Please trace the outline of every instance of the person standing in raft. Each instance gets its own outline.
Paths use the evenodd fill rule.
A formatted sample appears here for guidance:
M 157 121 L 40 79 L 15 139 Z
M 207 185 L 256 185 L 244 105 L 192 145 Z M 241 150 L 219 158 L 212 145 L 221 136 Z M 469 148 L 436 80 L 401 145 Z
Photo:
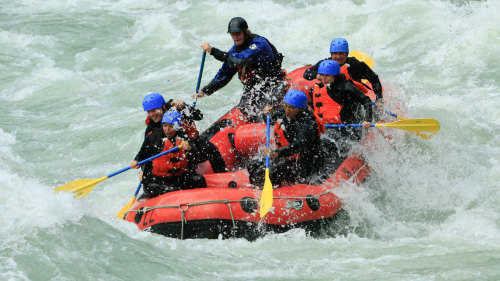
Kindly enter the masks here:
M 377 74 L 366 64 L 353 57 L 348 57 L 349 51 L 348 41 L 343 38 L 336 38 L 331 41 L 330 50 L 331 57 L 320 61 L 310 68 L 305 71 L 303 75 L 304 79 L 309 80 L 318 79 L 318 69 L 321 62 L 331 59 L 335 61 L 340 65 L 341 73 L 345 76 L 347 80 L 352 80 L 358 89 L 365 93 L 364 87 L 368 88 L 368 86 L 361 83 L 362 79 L 368 80 L 371 84 L 376 97 L 377 109 L 382 109 L 383 101 L 383 91 L 381 83 Z
M 234 44 L 227 53 L 213 47 L 207 42 L 202 43 L 201 46 L 204 51 L 209 53 L 216 59 L 224 63 L 212 81 L 197 93 L 197 97 L 202 97 L 211 94 L 227 85 L 236 73 L 238 73 L 238 77 L 244 86 L 244 92 L 238 106 L 244 115 L 252 122 L 259 122 L 262 110 L 267 104 L 277 105 L 286 92 L 286 87 L 284 79 L 285 75 L 281 67 L 283 56 L 267 39 L 251 32 L 248 28 L 247 22 L 242 17 L 234 17 L 229 23 L 227 32 L 231 34 Z
M 162 116 L 162 129 L 154 129 L 151 134 L 147 135 L 140 150 L 130 164 L 131 168 L 139 169 L 138 162 L 180 145 L 180 149 L 176 152 L 167 154 L 157 158 L 144 164 L 144 169 L 140 175 L 140 179 L 144 186 L 144 194 L 149 197 L 153 197 L 176 190 L 206 187 L 206 182 L 203 176 L 196 173 L 190 160 L 196 155 L 197 151 L 196 146 L 182 129 L 182 117 L 180 113 L 173 111 L 169 111 Z
M 323 163 L 323 158 L 320 152 L 321 143 L 320 136 L 324 131 L 324 127 L 318 118 L 307 104 L 308 99 L 305 93 L 299 90 L 289 90 L 285 96 L 281 107 L 274 111 L 270 107 L 266 107 L 263 111 L 267 119 L 267 113 L 271 113 L 271 124 L 274 128 L 274 137 L 277 149 L 266 148 L 264 152 L 269 154 L 272 161 L 270 161 L 270 180 L 274 185 L 281 184 L 283 181 L 291 184 L 299 182 L 306 182 L 310 176 L 319 170 Z M 251 183 L 257 186 L 262 187 L 264 183 L 264 174 L 265 160 L 261 159 L 251 160 L 248 168 L 250 176 Z
M 362 128 L 370 128 L 370 122 L 373 118 L 373 108 L 370 98 L 357 89 L 350 80 L 346 80 L 345 76 L 341 72 L 339 64 L 335 61 L 331 60 L 325 60 L 320 63 L 318 70 L 318 78 L 322 83 L 316 85 L 309 91 L 312 98 L 309 103 L 316 114 L 320 117 L 322 122 L 326 124 L 344 123 L 343 124 L 359 123 L 363 124 Z M 329 128 L 326 132 L 323 143 L 328 150 L 337 150 L 340 157 L 346 154 L 350 148 L 350 141 L 358 141 L 362 136 L 362 130 L 359 128 Z M 363 110 L 359 110 L 359 105 L 363 105 Z M 340 107 L 340 115 L 338 110 Z
M 197 164 L 209 160 L 213 170 L 215 173 L 224 172 L 226 171 L 225 163 L 223 158 L 216 146 L 207 140 L 200 138 L 195 122 L 203 119 L 203 115 L 200 110 L 188 105 L 179 99 L 170 99 L 167 103 L 161 94 L 157 93 L 150 93 L 143 100 L 143 107 L 148 115 L 146 119 L 147 127 L 145 131 L 145 136 L 151 133 L 154 129 L 158 129 L 162 127 L 162 119 L 165 113 L 171 110 L 174 110 L 182 114 L 182 125 L 183 131 L 187 134 L 190 139 L 194 141 L 199 150 L 199 156 L 197 160 L 193 160 L 193 164 Z

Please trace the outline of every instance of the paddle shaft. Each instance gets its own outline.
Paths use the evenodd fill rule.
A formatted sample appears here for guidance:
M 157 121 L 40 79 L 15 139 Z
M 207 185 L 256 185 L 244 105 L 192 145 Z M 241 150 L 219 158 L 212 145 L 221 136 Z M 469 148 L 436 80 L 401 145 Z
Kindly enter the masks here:
M 142 166 L 141 165 L 164 155 L 179 150 L 180 147 L 178 146 L 163 152 L 151 157 L 141 161 L 136 164 L 140 166 Z M 131 169 L 130 166 L 129 166 L 108 175 L 107 178 L 109 178 L 116 175 Z
M 395 122 L 389 123 L 382 123 L 370 124 L 370 127 L 387 127 L 397 129 L 405 130 L 413 132 L 437 132 L 440 128 L 439 123 L 437 120 L 430 118 L 418 118 L 414 119 L 403 119 Z M 325 127 L 330 128 L 360 127 L 362 127 L 362 124 L 325 124 Z
M 269 165 L 270 151 L 267 152 L 266 158 L 265 179 L 261 197 L 260 206 L 260 218 L 263 218 L 269 211 L 273 204 L 273 188 L 272 183 L 270 179 Z M 267 117 L 266 144 L 266 148 L 269 148 L 270 136 L 270 113 L 267 113 Z
M 133 198 L 134 196 L 134 200 L 136 198 L 140 190 L 142 183 L 143 182 L 139 182 L 139 184 L 135 192 Z
M 266 137 L 266 148 L 268 148 L 270 144 L 270 113 L 267 113 L 267 119 L 266 126 L 267 124 Z M 269 151 L 266 156 L 266 169 L 269 169 Z
M 205 60 L 206 56 L 206 52 L 203 52 L 200 68 L 199 73 L 196 89 L 195 94 L 195 99 L 193 103 L 193 107 L 195 107 L 198 99 L 197 94 L 199 90 L 201 82 L 204 65 Z
M 325 127 L 328 128 L 338 128 L 355 127 L 361 127 L 364 125 L 360 124 L 325 124 Z M 370 127 L 375 127 L 375 124 L 370 124 Z
M 125 218 L 124 214 L 128 211 L 135 202 L 140 189 L 142 185 L 142 184 L 140 181 L 139 184 L 137 188 L 133 197 L 126 206 L 125 206 L 117 213 L 117 217 L 120 219 L 125 219 Z

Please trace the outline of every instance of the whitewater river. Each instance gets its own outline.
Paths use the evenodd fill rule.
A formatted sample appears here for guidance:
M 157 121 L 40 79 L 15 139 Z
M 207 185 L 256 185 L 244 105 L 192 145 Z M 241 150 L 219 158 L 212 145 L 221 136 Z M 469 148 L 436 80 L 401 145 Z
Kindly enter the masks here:
M 0 280 L 500 280 L 500 19 L 500 1 L 346 0 L 316 1 L 217 1 L 81 0 L 12 1 L 0 0 L 0 266 Z M 268 38 L 285 56 L 283 66 L 289 71 L 327 57 L 330 40 L 336 37 L 347 37 L 351 48 L 367 52 L 375 61 L 375 70 L 385 83 L 387 94 L 400 101 L 407 118 L 436 118 L 442 129 L 430 140 L 394 131 L 393 144 L 380 143 L 375 150 L 365 151 L 365 157 L 372 168 L 372 175 L 360 187 L 347 183 L 337 191 L 351 217 L 350 231 L 346 236 L 315 239 L 298 230 L 266 236 L 253 242 L 242 240 L 176 240 L 138 230 L 135 225 L 117 219 L 115 215 L 131 198 L 137 185 L 137 171 L 129 171 L 102 182 L 80 201 L 67 194 L 53 194 L 54 187 L 78 179 L 99 178 L 127 166 L 139 149 L 143 139 L 145 113 L 140 104 L 147 93 L 160 92 L 169 98 L 177 97 L 189 102 L 196 86 L 202 51 L 200 45 L 204 40 L 223 50 L 229 49 L 233 42 L 226 32 L 228 22 L 234 15 L 246 18 L 252 31 Z M 197 125 L 204 129 L 238 102 L 242 86 L 235 78 L 224 90 L 197 101 L 206 118 Z M 202 85 L 206 85 L 222 65 L 212 57 L 207 55 Z

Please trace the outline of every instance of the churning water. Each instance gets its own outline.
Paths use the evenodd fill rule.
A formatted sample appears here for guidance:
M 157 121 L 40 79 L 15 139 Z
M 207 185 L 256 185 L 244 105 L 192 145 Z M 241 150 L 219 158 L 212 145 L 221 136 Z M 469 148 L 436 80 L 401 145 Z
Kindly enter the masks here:
M 1 1 L 0 6 L 0 195 L 2 210 L 0 217 L 0 280 L 475 280 L 500 280 L 500 120 L 500 38 L 499 1 L 352 0 L 310 1 L 168 1 L 130 0 L 106 1 L 86 0 Z M 364 154 L 372 169 L 371 177 L 359 187 L 347 183 L 338 190 L 351 217 L 351 232 L 346 236 L 315 239 L 298 230 L 267 236 L 254 242 L 243 240 L 177 240 L 139 231 L 135 225 L 117 219 L 115 215 L 131 198 L 137 183 L 137 171 L 127 172 L 101 183 L 85 198 L 78 200 L 67 194 L 53 194 L 54 187 L 76 179 L 99 178 L 127 166 L 142 143 L 145 115 L 141 107 L 142 98 L 151 91 L 192 102 L 202 53 L 200 45 L 204 40 L 225 51 L 233 44 L 226 32 L 228 22 L 234 15 L 246 18 L 253 32 L 265 36 L 285 55 L 284 66 L 288 71 L 327 57 L 330 40 L 336 37 L 347 37 L 351 48 L 367 52 L 375 61 L 375 70 L 383 80 L 388 94 L 396 95 L 403 101 L 407 118 L 429 117 L 439 120 L 442 129 L 430 140 L 394 131 L 393 144 L 382 143 Z M 241 84 L 235 78 L 227 87 L 211 96 L 198 100 L 197 106 L 205 113 L 205 119 L 197 125 L 203 129 L 236 104 L 241 93 Z M 202 86 L 214 76 L 221 63 L 207 55 Z

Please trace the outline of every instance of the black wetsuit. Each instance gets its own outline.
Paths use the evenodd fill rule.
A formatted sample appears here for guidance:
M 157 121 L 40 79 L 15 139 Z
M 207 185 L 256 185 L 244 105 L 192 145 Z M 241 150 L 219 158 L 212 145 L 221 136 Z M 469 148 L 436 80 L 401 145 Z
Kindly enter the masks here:
M 369 81 L 376 96 L 376 101 L 383 100 L 382 87 L 381 83 L 378 76 L 369 66 L 353 57 L 348 57 L 345 64 L 348 65 L 348 72 L 353 80 L 361 83 L 361 79 L 365 79 Z M 304 72 L 303 77 L 307 80 L 311 80 L 316 79 L 317 74 L 320 63 L 324 61 L 324 60 L 321 60 L 315 64 L 315 65 L 308 69 Z M 332 58 L 326 58 L 325 60 L 331 59 Z
M 278 157 L 270 160 L 270 180 L 275 185 L 279 184 L 283 181 L 290 183 L 301 182 L 307 182 L 309 176 L 318 171 L 323 163 L 323 157 L 321 153 L 321 142 L 318 131 L 318 125 L 311 109 L 308 107 L 302 111 L 293 119 L 287 119 L 283 108 L 278 108 L 271 116 L 272 124 L 279 122 L 284 133 L 285 137 L 289 144 L 287 146 L 277 149 Z M 259 159 L 251 162 L 248 169 L 250 174 L 250 180 L 254 185 L 263 187 L 264 178 L 265 159 Z M 299 158 L 288 159 L 287 157 L 297 154 L 299 152 Z
M 200 110 L 193 107 L 184 103 L 185 105 L 184 107 L 180 112 L 184 120 L 185 120 L 189 123 L 194 121 L 198 121 L 203 119 L 203 115 Z M 161 119 L 159 122 L 155 122 L 149 118 L 148 117 L 149 120 L 147 124 L 147 127 L 145 131 L 145 136 L 146 136 L 151 132 L 152 132 L 154 128 L 161 128 L 162 126 Z M 170 110 L 173 106 L 171 104 L 173 100 L 174 99 L 171 99 L 166 103 L 165 108 L 165 112 Z
M 222 156 L 216 146 L 208 140 L 198 137 L 193 140 L 198 148 L 199 152 L 196 157 L 193 161 L 194 165 L 208 160 L 210 163 L 214 172 L 217 173 L 224 172 L 226 171 L 225 162 Z M 203 119 L 203 115 L 200 110 L 184 103 L 185 104 L 184 108 L 180 112 L 184 120 L 185 120 L 189 123 Z M 149 119 L 145 133 L 145 137 L 149 134 L 156 128 L 162 128 L 162 122 L 154 122 L 153 120 Z M 171 105 L 173 98 L 166 103 L 165 107 L 165 111 L 169 111 L 173 106 Z
M 351 81 L 344 78 L 343 75 L 337 75 L 334 82 L 326 86 L 328 95 L 332 99 L 337 103 L 342 106 L 340 113 L 341 122 L 344 124 L 357 124 L 363 121 L 371 122 L 373 118 L 373 107 L 370 98 L 357 89 Z M 338 155 L 332 155 L 333 159 L 343 156 L 350 150 L 350 142 L 360 140 L 363 134 L 363 128 L 327 128 L 325 134 L 323 145 L 330 151 L 337 151 Z M 311 98 L 309 105 L 314 108 L 319 105 L 314 105 Z M 312 97 L 314 89 L 310 89 L 310 94 Z M 325 87 L 325 84 L 319 84 L 320 87 Z
M 183 189 L 199 188 L 206 187 L 206 182 L 203 176 L 197 174 L 193 165 L 190 160 L 197 157 L 198 152 L 196 146 L 183 131 L 177 131 L 177 134 L 170 141 L 174 144 L 176 138 L 188 141 L 191 146 L 191 150 L 186 152 L 188 160 L 188 170 L 178 176 L 174 176 L 165 177 L 152 175 L 153 165 L 152 161 L 149 161 L 143 165 L 143 179 L 144 193 L 146 196 L 153 197 L 160 195 L 167 192 Z M 165 135 L 162 129 L 154 129 L 151 134 L 147 135 L 139 151 L 134 159 L 139 162 L 162 152 L 163 151 Z

